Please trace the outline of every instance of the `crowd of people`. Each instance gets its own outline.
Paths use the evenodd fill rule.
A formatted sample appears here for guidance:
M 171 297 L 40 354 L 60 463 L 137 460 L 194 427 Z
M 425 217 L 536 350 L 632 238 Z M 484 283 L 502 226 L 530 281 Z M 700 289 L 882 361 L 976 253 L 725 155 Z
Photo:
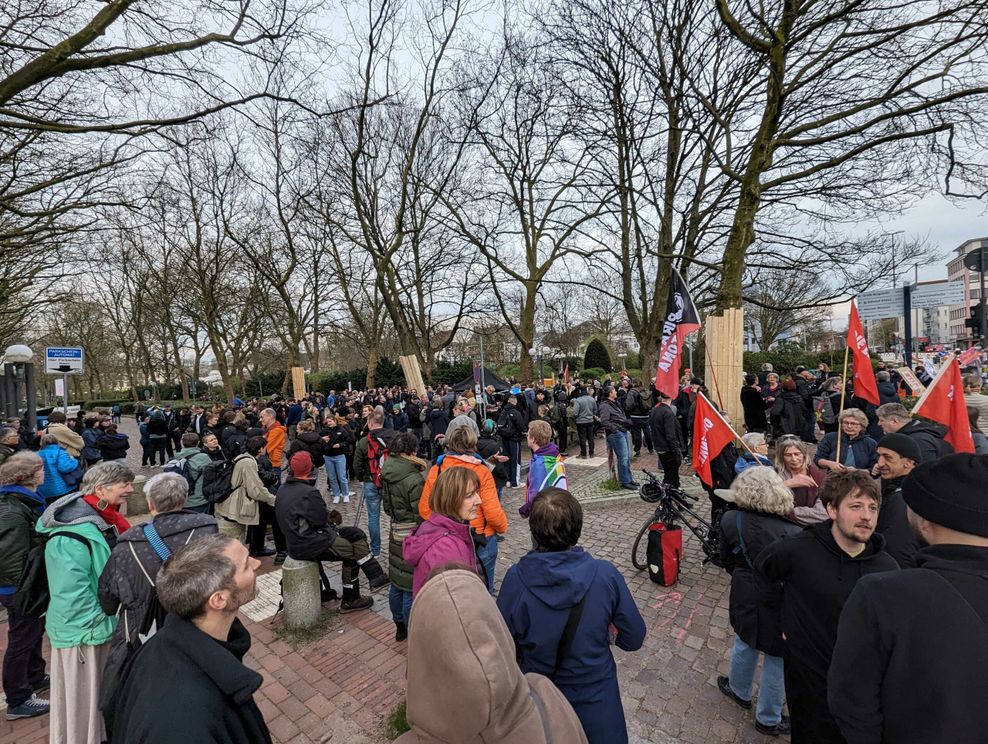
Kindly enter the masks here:
M 52 742 L 270 741 L 263 715 L 252 700 L 262 678 L 242 663 L 251 639 L 236 612 L 255 595 L 260 559 L 313 561 L 320 565 L 322 598 L 344 613 L 368 610 L 386 588 L 397 641 L 408 640 L 407 740 L 628 741 L 612 646 L 633 652 L 643 645 L 647 627 L 619 569 L 581 549 L 583 507 L 569 492 L 565 458 L 594 458 L 601 434 L 619 485 L 637 489 L 630 462 L 645 452 L 655 455 L 667 486 L 678 488 L 692 437 L 693 412 L 704 382 L 687 374 L 673 397 L 635 379 L 478 391 L 384 389 L 175 409 L 166 403 L 137 410 L 143 464 L 158 471 L 143 486 L 150 520 L 132 525 L 120 508 L 133 493 L 134 472 L 123 462 L 128 443 L 111 416 L 84 414 L 70 421 L 56 410 L 38 435 L 9 420 L 0 431 L 0 598 L 9 616 L 3 678 L 8 720 L 49 714 Z M 722 694 L 754 715 L 757 731 L 797 742 L 976 742 L 983 737 L 981 660 L 988 660 L 988 523 L 977 486 L 988 476 L 988 458 L 951 452 L 941 427 L 910 417 L 892 373 L 880 370 L 881 405 L 861 401 L 833 372 L 798 369 L 784 377 L 768 369 L 747 377 L 741 394 L 746 433 L 714 459 L 710 509 L 721 547 L 716 562 L 731 574 L 730 619 L 734 634 L 728 674 L 716 680 Z M 518 520 L 532 549 L 495 581 L 499 545 Z M 456 689 L 470 707 L 485 706 L 489 716 L 448 716 L 448 699 L 439 688 Z M 988 409 L 981 403 L 980 375 L 966 376 L 973 432 Z M 365 510 L 366 532 L 331 507 L 355 498 Z M 341 563 L 341 593 L 331 587 L 323 562 Z M 504 509 L 506 488 L 520 488 L 517 518 Z M 46 634 L 53 651 L 48 665 L 40 651 Z M 388 535 L 382 535 L 381 510 L 389 517 Z

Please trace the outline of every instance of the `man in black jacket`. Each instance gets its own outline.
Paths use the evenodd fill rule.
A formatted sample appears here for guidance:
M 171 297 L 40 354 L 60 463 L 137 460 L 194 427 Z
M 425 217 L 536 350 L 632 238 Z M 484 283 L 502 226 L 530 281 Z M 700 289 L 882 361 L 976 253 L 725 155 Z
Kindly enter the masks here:
M 680 428 L 675 410 L 672 405 L 671 397 L 662 391 L 657 392 L 659 403 L 649 412 L 649 426 L 652 434 L 651 438 L 658 455 L 658 462 L 664 473 L 663 483 L 679 488 L 680 484 L 679 471 L 682 460 L 682 453 L 683 447 Z
M 900 433 L 914 439 L 919 447 L 921 455 L 921 462 L 930 462 L 954 451 L 951 445 L 944 440 L 944 429 L 938 425 L 912 418 L 908 410 L 901 403 L 887 403 L 878 407 L 877 411 L 878 423 L 884 433 Z
M 325 500 L 315 486 L 310 455 L 303 451 L 293 455 L 289 461 L 289 477 L 278 491 L 275 503 L 277 520 L 285 537 L 289 556 L 298 560 L 313 561 L 342 561 L 343 595 L 340 610 L 343 613 L 366 609 L 373 605 L 373 598 L 360 596 L 358 576 L 358 569 L 363 569 L 372 592 L 390 584 L 380 565 L 372 556 L 365 533 L 357 527 L 342 527 L 338 529 L 330 523 Z
M 503 452 L 508 458 L 507 470 L 509 478 L 509 487 L 514 488 L 518 487 L 520 478 L 521 456 L 521 442 L 524 438 L 527 425 L 523 414 L 518 408 L 518 396 L 513 393 L 508 398 L 501 411 L 497 424 L 497 431 L 502 440 Z
M 865 577 L 851 594 L 842 613 L 829 676 L 829 706 L 848 744 L 941 744 L 976 744 L 984 741 L 988 730 L 988 606 L 988 513 L 984 508 L 984 485 L 988 480 L 988 457 L 958 453 L 917 467 L 904 481 L 902 490 L 910 522 L 928 545 L 917 553 L 917 568 Z
M 866 574 L 897 570 L 897 564 L 884 550 L 884 540 L 875 530 L 881 499 L 877 485 L 866 472 L 858 470 L 831 473 L 821 490 L 820 497 L 831 519 L 806 529 L 797 535 L 768 546 L 755 559 L 755 568 L 767 581 L 783 583 L 782 628 L 785 644 L 785 687 L 791 722 L 791 744 L 843 744 L 844 740 L 827 706 L 827 674 L 836 637 L 841 610 L 855 584 Z
M 744 418 L 745 427 L 748 432 L 764 433 L 768 431 L 768 424 L 766 414 L 765 401 L 760 389 L 756 385 L 758 378 L 753 373 L 745 376 L 745 383 L 741 390 L 740 397 Z
M 255 598 L 257 560 L 250 557 L 244 544 L 228 535 L 213 535 L 191 542 L 166 561 L 155 581 L 160 602 L 169 615 L 162 629 L 141 648 L 122 680 L 110 707 L 104 711 L 113 742 L 154 742 L 158 744 L 184 744 L 209 741 L 213 744 L 270 744 L 271 740 L 265 721 L 253 698 L 263 681 L 261 675 L 241 663 L 252 642 L 248 633 L 236 616 L 239 608 Z
M 913 438 L 900 433 L 885 434 L 877 446 L 877 462 L 873 473 L 881 476 L 882 504 L 877 523 L 876 531 L 882 535 L 886 543 L 886 552 L 894 558 L 901 568 L 911 568 L 915 566 L 915 556 L 922 544 L 907 518 L 907 509 L 902 496 L 902 484 L 921 459 L 919 446 Z

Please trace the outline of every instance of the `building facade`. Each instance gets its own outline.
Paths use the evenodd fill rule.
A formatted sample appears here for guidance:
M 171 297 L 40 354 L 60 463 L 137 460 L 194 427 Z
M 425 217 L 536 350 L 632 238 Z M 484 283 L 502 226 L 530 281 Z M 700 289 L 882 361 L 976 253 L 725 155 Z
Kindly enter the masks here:
M 955 305 L 949 306 L 949 333 L 951 341 L 961 341 L 971 338 L 971 331 L 965 326 L 965 322 L 970 316 L 970 306 L 976 302 L 980 301 L 980 273 L 969 270 L 964 265 L 964 258 L 970 253 L 983 247 L 988 248 L 988 238 L 981 238 L 967 241 L 956 248 L 953 256 L 948 264 L 948 281 L 964 281 L 966 301 L 964 305 Z

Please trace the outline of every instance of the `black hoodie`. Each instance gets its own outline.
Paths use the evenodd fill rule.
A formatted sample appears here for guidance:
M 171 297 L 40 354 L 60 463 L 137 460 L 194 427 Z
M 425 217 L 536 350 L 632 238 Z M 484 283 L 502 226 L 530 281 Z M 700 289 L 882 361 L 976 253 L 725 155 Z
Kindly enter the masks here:
M 921 454 L 921 462 L 930 462 L 953 452 L 953 448 L 944 439 L 944 428 L 932 423 L 921 421 L 917 419 L 913 419 L 901 428 L 898 433 L 910 436 L 919 446 Z
M 906 505 L 902 497 L 901 488 L 905 477 L 882 481 L 882 502 L 877 522 L 876 531 L 881 533 L 886 543 L 886 552 L 893 557 L 901 568 L 913 568 L 916 564 L 916 554 L 922 545 L 921 541 L 910 525 L 906 513 Z
M 873 534 L 864 551 L 856 557 L 851 557 L 838 546 L 831 532 L 832 520 L 811 526 L 795 536 L 770 544 L 760 552 L 755 560 L 755 568 L 771 581 L 783 581 L 783 595 L 781 620 L 786 652 L 807 668 L 825 678 L 829 667 L 841 611 L 854 586 L 866 574 L 898 570 L 895 560 L 884 551 L 884 539 L 877 532 Z
M 956 545 L 939 545 L 924 548 L 916 554 L 918 568 L 866 577 L 857 586 L 846 603 L 840 622 L 828 683 L 830 708 L 848 744 L 981 744 L 988 736 L 988 571 L 988 548 Z

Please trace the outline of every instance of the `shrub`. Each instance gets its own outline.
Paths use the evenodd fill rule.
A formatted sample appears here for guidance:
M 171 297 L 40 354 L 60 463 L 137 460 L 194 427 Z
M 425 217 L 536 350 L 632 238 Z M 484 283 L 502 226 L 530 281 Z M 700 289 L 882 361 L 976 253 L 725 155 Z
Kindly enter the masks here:
M 611 358 L 607 348 L 599 339 L 593 338 L 588 345 L 584 357 L 584 368 L 598 368 L 610 373 L 613 369 Z

